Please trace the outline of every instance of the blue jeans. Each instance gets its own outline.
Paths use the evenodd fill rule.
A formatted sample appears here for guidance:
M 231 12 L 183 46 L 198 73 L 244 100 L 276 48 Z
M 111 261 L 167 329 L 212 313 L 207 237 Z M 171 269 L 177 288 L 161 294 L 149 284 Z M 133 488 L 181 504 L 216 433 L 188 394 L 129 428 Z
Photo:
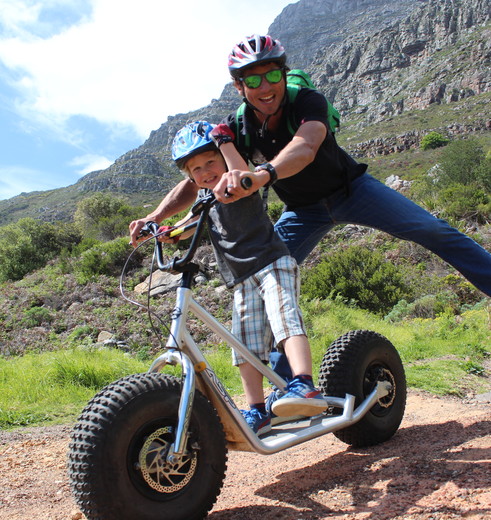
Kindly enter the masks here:
M 365 173 L 351 183 L 351 192 L 349 196 L 342 190 L 315 204 L 294 209 L 286 209 L 275 225 L 275 229 L 289 249 L 292 256 L 300 263 L 304 260 L 317 244 L 334 226 L 342 224 L 357 224 L 381 230 L 401 239 L 417 243 L 436 254 L 456 269 L 487 296 L 491 296 L 491 254 L 470 238 L 451 227 L 445 220 L 438 219 L 404 196 Z M 292 378 L 286 371 L 282 377 Z

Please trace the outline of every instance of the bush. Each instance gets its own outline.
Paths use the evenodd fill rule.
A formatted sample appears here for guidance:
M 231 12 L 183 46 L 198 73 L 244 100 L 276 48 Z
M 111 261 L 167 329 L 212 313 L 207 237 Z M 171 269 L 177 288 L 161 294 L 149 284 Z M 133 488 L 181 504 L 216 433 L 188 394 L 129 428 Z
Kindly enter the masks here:
M 268 209 L 267 211 L 269 216 L 273 223 L 274 223 L 278 220 L 282 213 L 284 208 L 284 204 L 281 202 L 272 202 L 268 204 Z
M 54 319 L 50 310 L 44 307 L 35 306 L 25 311 L 24 311 L 22 319 L 20 321 L 20 325 L 26 328 L 30 328 L 42 325 L 44 323 L 49 323 Z
M 446 145 L 449 143 L 449 139 L 437 132 L 433 131 L 424 136 L 421 141 L 420 146 L 422 150 L 435 149 Z
M 82 234 L 86 237 L 95 238 L 102 241 L 108 241 L 118 237 L 128 235 L 128 225 L 130 221 L 137 218 L 143 214 L 143 209 L 133 207 L 129 205 L 122 199 L 106 193 L 96 193 L 78 203 L 74 216 L 74 220 L 76 225 Z
M 437 181 L 438 185 L 443 186 L 448 186 L 454 184 L 461 184 L 466 185 L 477 184 L 484 188 L 489 187 L 489 179 L 491 162 L 486 160 L 483 148 L 475 139 L 470 138 L 456 141 L 449 144 L 441 154 L 440 163 L 440 170 Z
M 128 242 L 128 237 L 122 237 L 106 243 L 100 243 L 82 253 L 79 259 L 75 264 L 74 271 L 80 284 L 85 283 L 101 275 L 118 276 L 133 248 Z M 135 260 L 140 260 L 141 257 L 136 252 Z
M 484 190 L 474 185 L 470 185 L 454 184 L 438 192 L 437 199 L 438 206 L 444 208 L 444 212 L 447 218 L 450 217 L 458 219 L 469 219 L 483 224 L 487 222 L 491 216 L 491 198 Z
M 411 303 L 409 303 L 404 299 L 398 302 L 389 313 L 385 316 L 385 320 L 392 322 L 400 321 L 404 319 L 423 318 L 427 318 L 434 319 L 439 315 L 447 313 L 454 314 L 458 311 L 459 307 L 458 297 L 450 291 L 445 291 L 434 295 L 425 295 Z
M 80 241 L 79 235 L 67 226 L 50 224 L 30 218 L 25 218 L 3 227 L 0 242 L 0 282 L 9 280 L 14 281 L 22 279 L 27 274 L 44 266 L 64 248 L 69 248 Z
M 359 307 L 378 314 L 386 314 L 400 299 L 411 297 L 411 291 L 404 279 L 404 274 L 393 265 L 386 260 L 382 253 L 370 251 L 362 246 L 353 246 L 348 249 L 337 252 L 322 261 L 310 271 L 303 271 L 302 294 L 309 299 L 322 299 L 340 297 L 356 303 Z

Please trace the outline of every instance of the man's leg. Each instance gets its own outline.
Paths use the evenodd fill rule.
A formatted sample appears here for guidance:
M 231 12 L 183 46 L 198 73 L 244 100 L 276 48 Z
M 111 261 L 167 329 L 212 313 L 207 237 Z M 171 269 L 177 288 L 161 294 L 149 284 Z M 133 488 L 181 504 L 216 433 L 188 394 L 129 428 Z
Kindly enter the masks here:
M 491 254 L 466 235 L 453 228 L 445 221 L 435 217 L 409 199 L 366 174 L 352 182 L 351 196 L 336 195 L 327 199 L 327 205 L 335 223 L 351 223 L 367 226 L 384 231 L 396 237 L 417 243 L 430 250 L 455 268 L 486 295 L 491 296 Z
M 332 220 L 324 203 L 321 202 L 316 204 L 303 207 L 292 210 L 284 211 L 278 220 L 275 225 L 275 230 L 279 235 L 287 246 L 292 256 L 296 259 L 299 264 L 304 260 L 317 244 L 333 226 Z M 285 354 L 274 349 L 270 352 L 270 362 L 272 369 L 280 375 L 285 381 L 290 381 L 293 377 L 291 369 Z

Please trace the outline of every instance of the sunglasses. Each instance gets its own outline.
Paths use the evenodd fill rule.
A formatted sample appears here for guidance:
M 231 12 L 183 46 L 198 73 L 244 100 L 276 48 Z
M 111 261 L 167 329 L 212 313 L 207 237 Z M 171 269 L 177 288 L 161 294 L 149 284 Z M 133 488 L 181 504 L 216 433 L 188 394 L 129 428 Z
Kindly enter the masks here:
M 263 74 L 254 74 L 240 79 L 247 87 L 253 89 L 258 88 L 261 84 L 263 76 L 270 84 L 275 84 L 280 82 L 283 77 L 283 69 L 274 69 Z

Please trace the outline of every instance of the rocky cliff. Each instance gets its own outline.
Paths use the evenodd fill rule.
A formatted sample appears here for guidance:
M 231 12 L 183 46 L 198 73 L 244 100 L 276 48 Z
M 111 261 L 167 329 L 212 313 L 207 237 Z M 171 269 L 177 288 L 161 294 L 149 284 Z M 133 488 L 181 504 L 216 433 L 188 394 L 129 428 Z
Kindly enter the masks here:
M 417 145 L 426 128 L 408 128 L 407 134 L 387 136 L 374 135 L 367 139 L 354 142 L 363 129 L 374 123 L 437 104 L 446 105 L 481 96 L 491 90 L 491 2 L 487 0 L 301 0 L 286 7 L 271 25 L 269 32 L 286 46 L 289 66 L 303 68 L 310 72 L 317 86 L 341 112 L 344 127 L 352 129 L 349 150 L 357 156 L 367 156 L 397 152 Z M 240 100 L 232 86 L 228 83 L 219 99 L 196 111 L 172 116 L 150 135 L 142 146 L 123 155 L 108 169 L 88 174 L 73 186 L 56 190 L 58 200 L 63 189 L 79 197 L 94 191 L 105 190 L 127 194 L 169 190 L 181 177 L 170 158 L 170 144 L 177 130 L 189 120 L 204 119 L 216 122 L 236 108 Z M 483 98 L 482 106 L 464 121 L 459 117 L 444 124 L 450 134 L 477 130 L 486 131 L 491 127 L 487 98 Z M 0 201 L 0 222 L 4 211 L 15 211 L 15 200 Z M 56 215 L 56 209 L 51 207 L 47 214 Z M 59 213 L 66 219 L 66 212 Z M 24 197 L 23 204 L 29 201 Z

